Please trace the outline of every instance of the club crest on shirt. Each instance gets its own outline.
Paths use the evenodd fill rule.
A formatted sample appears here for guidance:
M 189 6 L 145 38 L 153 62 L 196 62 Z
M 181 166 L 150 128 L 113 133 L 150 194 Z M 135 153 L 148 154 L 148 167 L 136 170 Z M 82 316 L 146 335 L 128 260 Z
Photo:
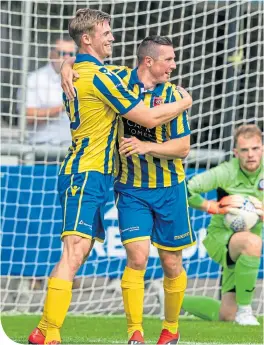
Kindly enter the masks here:
M 162 104 L 163 102 L 163 98 L 161 97 L 154 97 L 153 101 L 153 105 L 154 107 Z
M 259 181 L 258 188 L 260 190 L 264 190 L 264 179 L 262 179 Z

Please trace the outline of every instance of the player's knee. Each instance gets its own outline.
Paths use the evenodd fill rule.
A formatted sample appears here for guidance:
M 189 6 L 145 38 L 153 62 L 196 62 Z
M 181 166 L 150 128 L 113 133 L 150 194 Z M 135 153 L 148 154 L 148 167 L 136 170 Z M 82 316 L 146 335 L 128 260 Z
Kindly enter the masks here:
M 182 266 L 174 257 L 168 256 L 163 258 L 163 262 L 162 267 L 163 265 L 164 274 L 169 278 L 175 278 L 181 274 L 182 270 Z
M 243 249 L 242 254 L 248 255 L 261 256 L 262 242 L 261 238 L 259 236 L 250 233 L 247 238 L 244 244 L 244 248 Z
M 131 268 L 135 270 L 145 270 L 147 263 L 146 261 L 142 260 L 132 260 L 134 261 L 130 261 L 128 265 Z
M 146 268 L 148 257 L 143 254 L 141 255 L 137 255 L 137 256 L 132 258 L 128 258 L 128 259 L 127 263 L 130 268 L 137 270 L 144 270 Z
M 74 245 L 66 249 L 64 252 L 61 260 L 63 261 L 64 265 L 66 265 L 72 274 L 75 274 L 83 263 L 84 260 L 86 256 L 86 253 L 85 253 L 76 246 L 75 247 Z
M 72 273 L 76 273 L 82 264 L 85 256 L 80 253 L 74 253 L 74 254 L 70 259 L 69 257 L 68 264 L 69 268 Z

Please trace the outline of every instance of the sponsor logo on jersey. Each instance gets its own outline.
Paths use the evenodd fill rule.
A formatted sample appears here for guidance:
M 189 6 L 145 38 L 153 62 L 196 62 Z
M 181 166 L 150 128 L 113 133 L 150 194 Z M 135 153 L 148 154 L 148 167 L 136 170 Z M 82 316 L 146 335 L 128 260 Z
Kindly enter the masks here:
M 124 127 L 124 135 L 127 137 L 134 136 L 138 138 L 139 140 L 146 141 L 156 142 L 156 130 L 155 128 L 149 129 L 135 123 L 129 120 L 122 118 L 123 123 Z
M 154 97 L 153 101 L 153 105 L 154 107 L 162 104 L 163 102 L 163 98 L 161 97 Z
M 189 232 L 176 236 L 174 236 L 175 241 L 176 240 L 181 239 L 187 238 L 186 237 L 190 236 L 190 233 Z
M 251 288 L 253 289 L 247 289 L 244 291 L 249 292 L 253 292 L 255 289 L 255 287 Z
M 87 223 L 82 220 L 80 220 L 78 224 L 81 225 L 88 227 L 91 229 L 92 229 L 92 225 L 91 225 Z
M 260 190 L 264 190 L 264 179 L 262 179 L 259 181 L 258 188 Z
M 71 190 L 72 196 L 75 196 L 77 192 L 80 188 L 81 187 L 79 187 L 75 185 L 76 186 L 71 186 Z
M 131 226 L 133 227 L 129 227 L 125 229 L 120 229 L 120 233 L 128 232 L 132 232 L 140 230 L 139 226 Z

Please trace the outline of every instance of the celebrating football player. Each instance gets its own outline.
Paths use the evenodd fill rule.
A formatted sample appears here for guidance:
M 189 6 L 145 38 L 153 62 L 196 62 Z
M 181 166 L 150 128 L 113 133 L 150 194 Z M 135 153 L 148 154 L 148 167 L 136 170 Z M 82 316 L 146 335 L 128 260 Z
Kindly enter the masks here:
M 185 177 L 182 161 L 188 154 L 190 149 L 190 131 L 187 112 L 183 112 L 178 118 L 163 125 L 150 129 L 141 127 L 130 121 L 125 120 L 119 121 L 119 141 L 120 165 L 119 172 L 114 185 L 121 238 L 127 254 L 127 265 L 124 271 L 121 284 L 129 334 L 129 343 L 136 344 L 144 343 L 143 332 L 143 324 L 144 276 L 147 264 L 151 242 L 158 250 L 164 273 L 164 282 L 163 286 L 165 309 L 165 317 L 163 321 L 161 333 L 157 344 L 177 344 L 179 340 L 178 320 L 183 298 L 187 283 L 187 276 L 182 264 L 182 249 L 195 244 L 195 236 L 190 226 Z M 132 90 L 139 93 L 145 104 L 152 108 L 181 99 L 181 93 L 168 80 L 171 73 L 176 67 L 174 49 L 171 41 L 168 37 L 151 36 L 144 39 L 137 50 L 138 67 L 127 74 L 126 78 Z
M 103 63 L 104 59 L 111 55 L 114 38 L 111 31 L 109 15 L 101 11 L 89 9 L 79 9 L 69 24 L 69 33 L 80 49 L 75 61 L 75 67 L 81 77 L 74 83 L 75 91 L 75 97 L 73 103 L 64 97 L 65 107 L 71 122 L 72 144 L 59 172 L 58 188 L 63 214 L 63 227 L 61 237 L 64 245 L 61 258 L 51 273 L 42 316 L 37 328 L 32 331 L 29 337 L 29 342 L 35 344 L 61 344 L 61 338 L 60 331 L 69 308 L 72 296 L 72 283 L 76 273 L 89 255 L 96 239 L 103 242 L 105 237 L 104 226 L 104 207 L 108 199 L 109 190 L 112 182 L 112 177 L 118 117 L 123 117 L 140 125 L 150 128 L 172 121 L 178 114 L 182 118 L 182 112 L 191 106 L 192 99 L 186 91 L 182 89 L 182 98 L 171 86 L 168 92 L 172 99 L 168 102 L 151 109 L 142 100 L 145 96 L 128 88 L 119 75 L 107 68 Z M 164 76 L 168 79 L 170 70 L 168 66 Z M 168 63 L 175 64 L 173 55 Z M 141 277 L 141 273 L 133 277 Z M 153 98 L 148 94 L 148 100 Z
M 182 264 L 182 249 L 195 244 L 195 236 L 190 226 L 185 181 L 185 175 L 181 160 L 188 155 L 190 147 L 190 131 L 187 112 L 183 111 L 176 119 L 151 129 L 139 125 L 129 119 L 120 119 L 118 128 L 119 150 L 119 169 L 114 186 L 117 206 L 121 238 L 127 254 L 127 265 L 124 271 L 121 284 L 128 329 L 128 344 L 144 344 L 143 324 L 144 278 L 150 247 L 150 241 L 158 249 L 164 272 L 165 318 L 163 322 L 158 344 L 177 344 L 179 340 L 178 319 L 187 282 L 187 276 Z M 119 76 L 128 87 L 132 91 L 141 98 L 146 106 L 153 109 L 175 101 L 180 102 L 185 90 L 177 88 L 169 82 L 170 73 L 176 68 L 175 55 L 172 43 L 168 37 L 156 36 L 149 36 L 143 40 L 138 49 L 138 67 L 133 70 L 125 67 L 111 66 L 107 67 Z M 69 78 L 63 78 L 67 86 L 64 90 L 71 90 L 72 86 L 68 84 Z M 65 66 L 62 70 L 62 77 L 65 73 Z M 146 117 L 146 113 L 142 111 L 142 117 Z

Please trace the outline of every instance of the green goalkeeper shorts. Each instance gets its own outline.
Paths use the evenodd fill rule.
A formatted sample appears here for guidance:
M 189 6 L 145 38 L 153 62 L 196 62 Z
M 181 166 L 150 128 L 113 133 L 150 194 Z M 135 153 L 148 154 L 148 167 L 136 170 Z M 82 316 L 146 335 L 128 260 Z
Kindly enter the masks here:
M 203 243 L 207 251 L 209 256 L 216 262 L 223 267 L 222 278 L 222 294 L 229 292 L 235 292 L 235 275 L 234 270 L 236 265 L 231 263 L 231 264 L 227 262 L 228 244 L 229 244 L 230 238 L 234 233 L 233 231 L 225 227 L 226 226 L 219 227 L 214 224 L 210 224 L 208 228 L 208 233 Z M 250 231 L 260 237 L 262 232 L 263 223 L 260 222 Z
M 233 233 L 233 231 L 223 227 L 219 228 L 214 227 L 210 229 L 210 225 L 208 230 L 209 230 L 208 234 L 204 240 L 203 243 L 207 251 L 209 256 L 216 262 L 223 267 L 222 278 L 222 294 L 229 292 L 235 292 L 235 276 L 234 271 L 235 265 L 228 265 L 227 261 L 228 245 L 230 238 Z

